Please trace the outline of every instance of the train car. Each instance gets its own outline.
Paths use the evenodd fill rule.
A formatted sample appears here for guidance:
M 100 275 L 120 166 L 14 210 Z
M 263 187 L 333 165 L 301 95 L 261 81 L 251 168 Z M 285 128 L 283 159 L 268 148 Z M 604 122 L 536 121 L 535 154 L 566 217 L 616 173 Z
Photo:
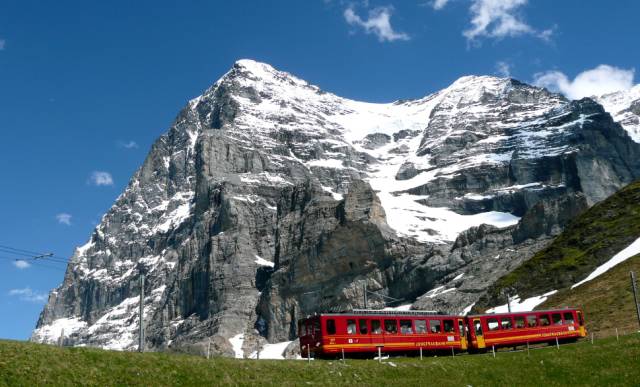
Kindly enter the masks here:
M 470 351 L 483 351 L 487 348 L 524 345 L 528 343 L 554 342 L 557 337 L 560 341 L 576 340 L 587 335 L 584 320 L 584 313 L 579 309 L 562 309 L 558 310 L 552 310 L 521 312 L 497 314 L 469 315 L 464 319 L 469 331 L 469 343 Z
M 354 310 L 349 312 L 319 314 L 298 320 L 298 332 L 302 356 L 331 357 L 343 354 L 374 354 L 380 351 L 386 353 L 394 352 L 417 353 L 421 351 L 433 351 L 446 350 L 463 351 L 467 349 L 467 339 L 464 316 L 442 315 L 428 311 L 393 311 L 371 310 Z

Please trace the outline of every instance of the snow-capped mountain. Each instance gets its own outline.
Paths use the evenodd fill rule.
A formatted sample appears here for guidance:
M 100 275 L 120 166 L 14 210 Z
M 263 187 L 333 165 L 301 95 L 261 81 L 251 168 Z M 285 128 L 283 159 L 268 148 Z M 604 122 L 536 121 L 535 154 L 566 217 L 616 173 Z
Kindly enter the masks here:
M 593 98 L 598 102 L 603 105 L 606 111 L 612 115 L 615 121 L 620 123 L 628 132 L 635 141 L 640 143 L 640 83 L 630 89 L 607 94 Z
M 640 176 L 640 146 L 593 100 L 569 101 L 559 95 L 509 79 L 481 76 L 463 77 L 445 89 L 421 99 L 383 104 L 366 103 L 341 98 L 269 65 L 242 59 L 223 77 L 181 111 L 168 132 L 156 141 L 145 161 L 85 245 L 75 250 L 60 287 L 52 292 L 31 339 L 51 343 L 63 334 L 68 344 L 124 349 L 137 348 L 138 271 L 146 272 L 144 316 L 149 348 L 200 351 L 211 339 L 214 350 L 231 355 L 254 350 L 257 342 L 294 339 L 297 317 L 316 312 L 362 306 L 364 287 L 381 296 L 369 295 L 369 306 L 384 307 L 384 295 L 414 303 L 415 308 L 439 308 L 458 313 L 472 305 L 489 285 L 547 243 L 576 214 Z

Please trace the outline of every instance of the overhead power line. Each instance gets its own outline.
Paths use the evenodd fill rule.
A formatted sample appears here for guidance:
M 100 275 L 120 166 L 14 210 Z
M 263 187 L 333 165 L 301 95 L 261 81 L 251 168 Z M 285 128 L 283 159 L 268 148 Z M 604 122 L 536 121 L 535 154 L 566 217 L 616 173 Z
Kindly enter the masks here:
M 0 252 L 6 254 L 15 255 L 26 261 L 32 261 L 37 260 L 55 263 L 68 264 L 68 260 L 65 258 L 57 256 L 51 252 L 47 253 L 33 251 L 9 246 L 0 244 Z

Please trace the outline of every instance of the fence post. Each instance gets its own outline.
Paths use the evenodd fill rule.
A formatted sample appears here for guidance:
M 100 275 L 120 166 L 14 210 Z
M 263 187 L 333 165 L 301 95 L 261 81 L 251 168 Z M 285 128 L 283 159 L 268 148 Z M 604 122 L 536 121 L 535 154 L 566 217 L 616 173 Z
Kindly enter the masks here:
M 342 355 L 342 361 L 345 361 L 345 357 L 344 348 L 341 349 Z
M 492 351 L 494 359 L 496 357 L 495 346 L 496 345 L 492 345 Z
M 530 348 L 529 341 L 527 341 L 527 356 L 530 356 Z
M 59 347 L 63 347 L 64 345 L 64 339 L 65 335 L 64 332 L 64 328 L 62 328 L 61 331 L 60 335 L 58 339 L 58 345 Z
M 421 346 L 419 350 L 420 354 L 420 360 L 424 359 L 423 358 L 423 350 Z
M 311 345 L 307 344 L 307 359 L 309 364 L 311 359 L 310 356 L 310 346 Z
M 594 334 L 592 331 L 591 336 L 591 343 L 593 346 L 594 342 Z
M 634 297 L 634 302 L 636 310 L 639 325 L 640 323 L 640 304 L 638 303 L 637 288 L 635 274 L 632 270 L 630 273 L 632 286 L 632 289 Z
M 557 336 L 556 339 L 556 344 L 557 350 L 561 349 L 559 347 L 559 340 Z
M 452 357 L 455 357 L 455 353 L 453 345 L 451 348 Z
M 381 348 L 382 347 L 378 346 L 378 358 L 380 364 L 381 362 Z
M 618 328 L 616 328 L 616 341 L 619 341 L 619 337 Z

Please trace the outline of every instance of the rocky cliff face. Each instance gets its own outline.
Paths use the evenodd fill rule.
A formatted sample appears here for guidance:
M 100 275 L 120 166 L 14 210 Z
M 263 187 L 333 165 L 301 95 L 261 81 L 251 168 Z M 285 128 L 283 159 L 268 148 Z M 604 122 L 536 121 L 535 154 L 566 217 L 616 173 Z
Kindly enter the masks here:
M 60 287 L 52 292 L 31 339 L 46 342 L 57 340 L 63 327 L 66 343 L 129 350 L 137 347 L 139 272 L 146 272 L 144 315 L 148 348 L 201 351 L 210 340 L 216 352 L 237 356 L 250 355 L 257 343 L 285 341 L 296 337 L 296 318 L 316 312 L 363 306 L 365 288 L 369 293 L 369 307 L 383 307 L 393 298 L 420 308 L 436 308 L 457 313 L 469 308 L 495 280 L 516 267 L 556 235 L 571 218 L 640 175 L 640 146 L 593 100 L 569 101 L 559 95 L 512 80 L 489 77 L 463 77 L 446 89 L 421 99 L 387 104 L 370 104 L 341 98 L 264 64 L 243 59 L 201 96 L 189 102 L 168 131 L 156 141 L 144 163 L 86 243 L 75 251 Z

